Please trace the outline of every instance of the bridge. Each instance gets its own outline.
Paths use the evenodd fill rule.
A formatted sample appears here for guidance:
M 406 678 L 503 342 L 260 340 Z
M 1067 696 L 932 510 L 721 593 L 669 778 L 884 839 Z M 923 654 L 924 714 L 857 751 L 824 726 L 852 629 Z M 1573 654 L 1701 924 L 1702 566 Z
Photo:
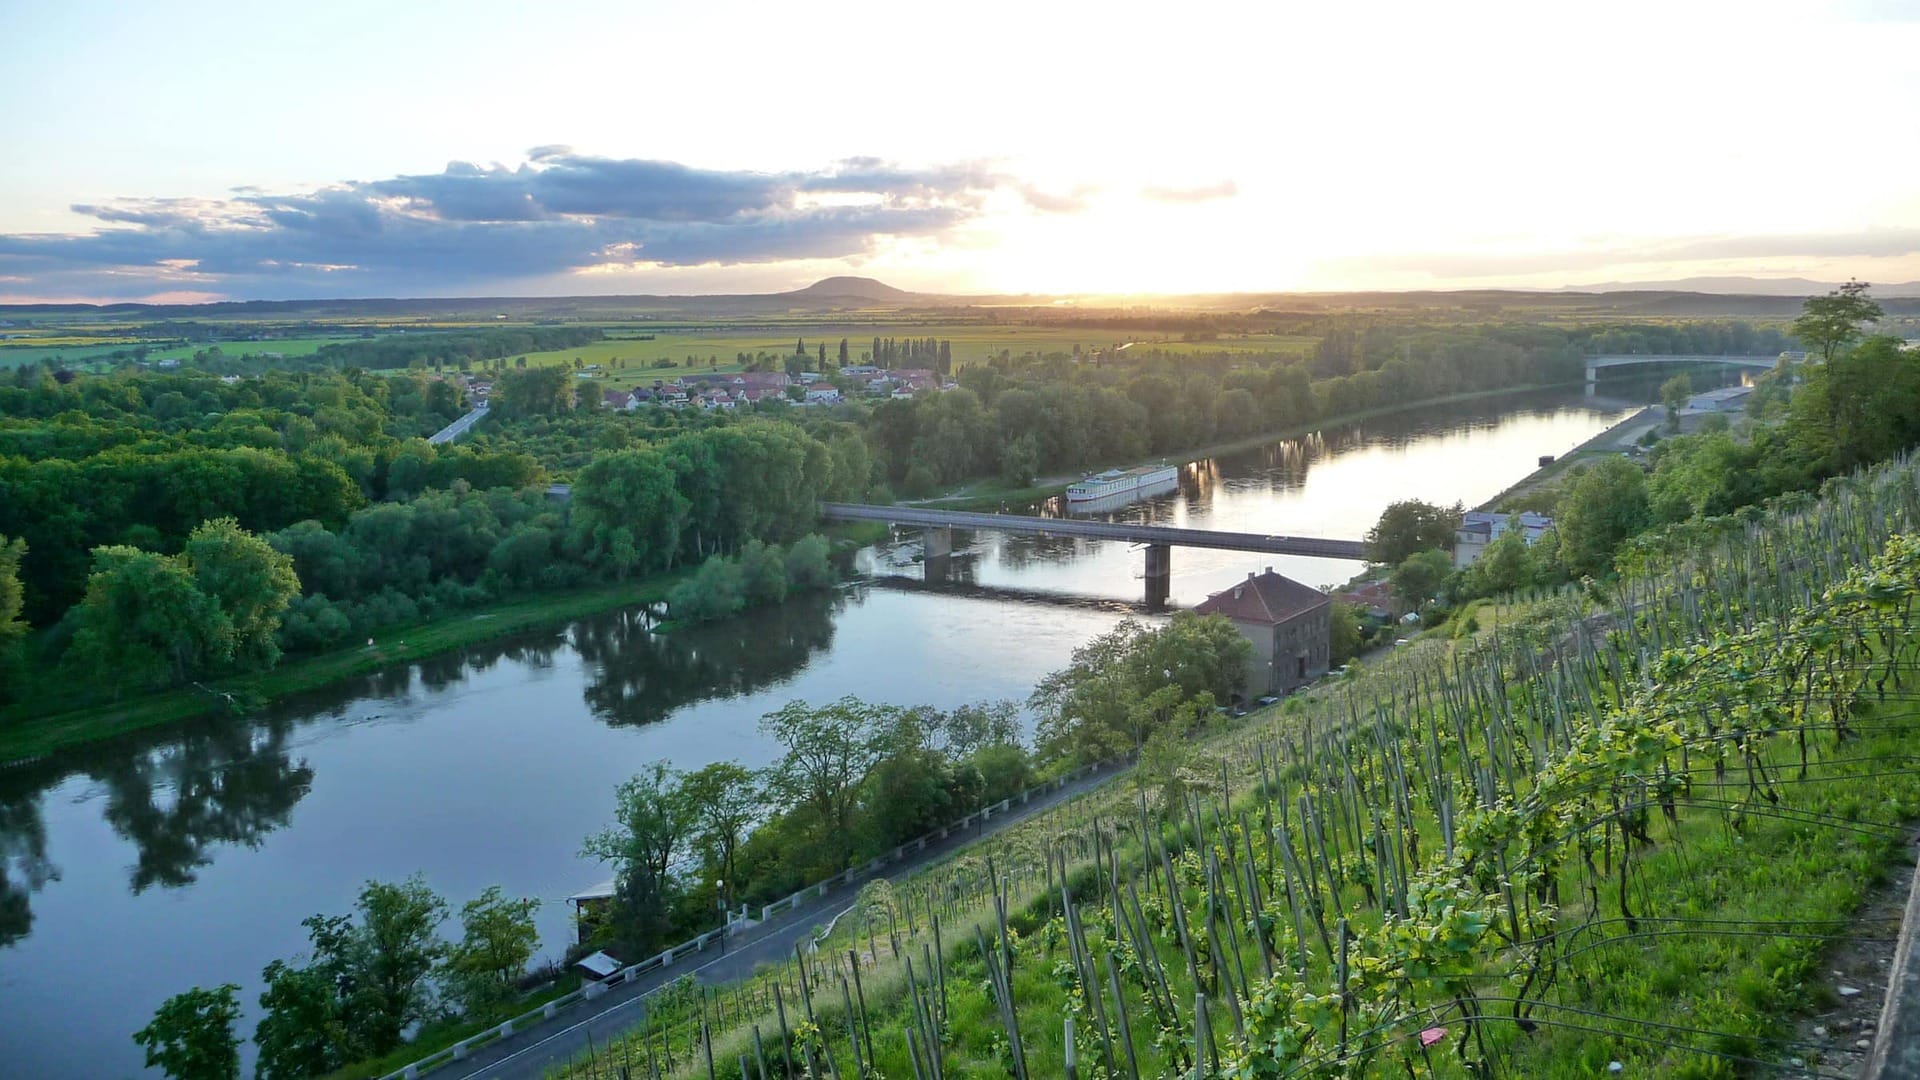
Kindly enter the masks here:
M 438 445 L 451 443 L 468 432 L 478 421 L 487 416 L 488 405 L 482 402 L 470 411 L 442 429 L 429 436 L 427 440 L 430 444 Z
M 1169 594 L 1170 548 L 1179 546 L 1362 561 L 1367 557 L 1361 541 L 1310 537 L 1230 532 L 1159 525 L 859 504 L 822 503 L 821 518 L 833 521 L 874 521 L 926 528 L 925 555 L 930 559 L 951 554 L 951 531 L 957 529 L 1085 538 L 1144 545 L 1146 553 L 1147 598 L 1150 605 L 1164 603 Z
M 1698 364 L 1713 363 L 1771 370 L 1779 364 L 1779 357 L 1746 355 L 1599 355 L 1586 358 L 1585 379 L 1589 387 L 1595 382 L 1601 370 L 1617 367 L 1659 364 Z

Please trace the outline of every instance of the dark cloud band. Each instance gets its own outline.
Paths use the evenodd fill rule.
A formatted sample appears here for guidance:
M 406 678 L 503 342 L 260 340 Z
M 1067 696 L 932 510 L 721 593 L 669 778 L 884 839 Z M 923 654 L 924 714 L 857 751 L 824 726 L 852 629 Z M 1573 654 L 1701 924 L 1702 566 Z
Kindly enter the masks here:
M 1019 183 L 977 162 L 915 169 L 872 158 L 853 158 L 816 172 L 711 171 L 669 161 L 588 157 L 563 146 L 542 146 L 516 167 L 451 163 L 443 172 L 337 184 L 311 193 L 282 195 L 241 188 L 226 200 L 130 199 L 72 208 L 104 226 L 88 234 L 0 235 L 0 278 L 72 284 L 91 281 L 95 296 L 137 295 L 192 279 L 197 287 L 246 297 L 411 294 L 623 264 L 684 266 L 848 257 L 865 253 L 883 236 L 937 236 L 979 216 L 996 190 L 1021 191 Z

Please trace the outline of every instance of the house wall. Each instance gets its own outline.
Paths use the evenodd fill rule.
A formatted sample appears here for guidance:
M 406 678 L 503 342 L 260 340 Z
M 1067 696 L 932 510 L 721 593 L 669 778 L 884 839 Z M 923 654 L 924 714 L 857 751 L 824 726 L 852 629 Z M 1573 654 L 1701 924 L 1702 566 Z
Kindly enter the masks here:
M 1248 702 L 1264 696 L 1287 693 L 1324 675 L 1330 666 L 1330 604 L 1321 606 L 1274 625 L 1234 621 L 1235 626 L 1251 645 L 1246 674 L 1244 696 Z M 1301 660 L 1304 656 L 1306 670 L 1301 674 Z
M 1457 532 L 1452 555 L 1455 570 L 1463 570 L 1476 561 L 1489 545 L 1487 539 L 1479 533 Z
M 1274 650 L 1273 639 L 1274 627 L 1264 624 L 1233 620 L 1233 625 L 1250 643 L 1243 693 L 1245 701 L 1250 702 L 1275 692 L 1272 688 L 1272 669 L 1269 662 Z
M 1328 670 L 1330 651 L 1330 605 L 1322 605 L 1277 625 L 1273 632 L 1272 673 L 1272 693 L 1289 692 L 1318 678 Z

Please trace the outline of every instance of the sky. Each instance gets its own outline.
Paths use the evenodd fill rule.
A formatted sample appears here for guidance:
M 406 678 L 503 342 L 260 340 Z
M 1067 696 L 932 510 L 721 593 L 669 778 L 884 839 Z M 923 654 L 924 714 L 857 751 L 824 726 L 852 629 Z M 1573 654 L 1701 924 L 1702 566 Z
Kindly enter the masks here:
M 0 302 L 779 291 L 843 273 L 928 292 L 1087 294 L 1564 286 L 1714 276 L 1920 282 L 1920 0 L 1549 3 L 1062 3 L 563 3 L 119 3 L 0 1 Z

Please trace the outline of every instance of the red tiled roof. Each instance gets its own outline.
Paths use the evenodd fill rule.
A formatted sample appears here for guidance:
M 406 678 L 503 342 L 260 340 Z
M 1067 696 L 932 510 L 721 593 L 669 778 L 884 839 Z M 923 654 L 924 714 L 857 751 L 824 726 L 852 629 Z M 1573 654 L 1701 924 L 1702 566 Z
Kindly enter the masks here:
M 1277 624 L 1331 603 L 1330 598 L 1318 590 L 1280 575 L 1270 569 L 1260 575 L 1249 575 L 1247 580 L 1213 595 L 1193 609 L 1198 614 L 1221 614 L 1231 619 L 1247 622 Z

